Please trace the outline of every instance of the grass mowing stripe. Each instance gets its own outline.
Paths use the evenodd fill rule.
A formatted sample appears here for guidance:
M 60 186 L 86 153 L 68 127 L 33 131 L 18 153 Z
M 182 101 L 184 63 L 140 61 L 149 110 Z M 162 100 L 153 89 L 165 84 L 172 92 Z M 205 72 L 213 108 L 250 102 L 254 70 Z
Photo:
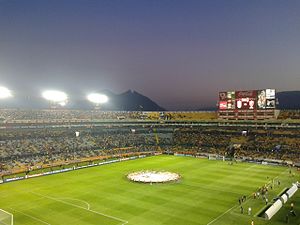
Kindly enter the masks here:
M 289 187 L 291 183 L 300 178 L 299 174 L 295 173 L 295 177 L 287 176 L 286 167 L 254 164 L 248 163 L 238 163 L 231 166 L 221 161 L 171 156 L 158 156 L 149 158 L 113 164 L 100 167 L 94 167 L 76 171 L 3 184 L 0 185 L 0 197 L 5 196 L 1 201 L 1 207 L 6 208 L 12 207 L 34 216 L 41 217 L 52 225 L 70 224 L 91 225 L 107 224 L 114 225 L 127 223 L 133 225 L 208 225 L 250 224 L 251 220 L 255 220 L 255 225 L 284 225 L 284 215 L 289 212 L 288 206 L 270 221 L 266 221 L 246 214 L 239 214 L 238 198 L 244 194 L 248 195 L 265 183 L 280 174 L 281 186 L 275 185 L 272 192 L 281 192 L 283 186 Z M 127 173 L 141 170 L 153 170 L 177 172 L 183 176 L 179 183 L 146 185 L 129 182 L 126 178 Z M 43 224 L 26 216 L 16 213 L 15 223 L 24 225 Z M 251 206 L 253 214 L 265 205 L 264 201 L 250 199 L 243 205 L 245 209 Z M 123 221 L 117 220 L 90 212 L 86 203 L 90 204 L 90 209 L 105 215 L 118 215 Z M 298 218 L 290 218 L 290 225 L 300 224 Z M 296 193 L 295 203 L 296 207 L 300 204 L 300 193 Z M 28 191 L 45 195 L 34 195 Z
M 225 212 L 213 220 L 209 223 L 206 225 L 209 225 L 213 223 L 219 219 L 223 216 L 237 207 L 239 206 L 237 205 L 235 205 L 229 209 Z M 252 194 L 248 195 L 245 202 L 243 203 L 245 203 L 249 200 L 252 195 L 250 195 Z
M 90 204 L 87 202 L 83 200 L 72 198 L 56 198 L 59 200 L 74 200 L 85 204 L 86 205 L 88 210 L 90 209 Z
M 206 225 L 208 225 L 212 224 L 224 215 L 230 211 L 234 208 L 236 207 L 236 205 L 232 207 L 223 213 L 213 220 L 211 221 Z
M 226 214 L 231 211 L 237 207 L 239 206 L 237 205 L 235 205 L 229 209 L 217 217 L 213 220 L 208 223 L 207 225 L 208 225 L 212 224 L 218 220 Z M 288 169 L 281 172 L 281 173 L 277 175 L 274 179 L 276 179 L 286 172 Z M 243 203 L 245 203 L 249 200 L 252 195 L 251 193 L 250 195 L 248 195 L 246 199 L 248 199 Z M 251 166 L 245 169 L 246 170 L 250 169 L 248 168 L 255 167 L 253 166 L 255 165 Z
M 128 221 L 127 221 L 114 216 L 109 215 L 102 213 L 89 209 L 83 208 L 85 207 L 80 206 L 64 201 L 63 200 L 44 195 L 38 193 L 28 192 L 31 193 L 34 195 L 35 195 L 52 200 L 63 203 L 67 205 L 68 205 L 85 210 L 96 214 L 116 220 L 123 223 L 121 224 L 123 225 L 128 223 Z
M 51 225 L 51 224 L 44 221 L 36 217 L 32 216 L 28 214 L 12 208 L 9 208 L 12 210 L 16 212 L 24 215 L 28 217 L 44 224 Z

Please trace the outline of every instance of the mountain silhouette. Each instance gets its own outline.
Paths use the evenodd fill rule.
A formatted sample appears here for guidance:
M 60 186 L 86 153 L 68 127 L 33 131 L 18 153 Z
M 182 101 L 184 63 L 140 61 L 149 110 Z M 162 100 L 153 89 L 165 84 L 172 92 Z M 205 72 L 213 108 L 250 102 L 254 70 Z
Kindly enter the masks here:
M 165 109 L 159 105 L 149 98 L 135 91 L 131 90 L 129 90 L 123 93 L 119 94 L 115 94 L 111 92 L 106 90 L 106 91 L 100 93 L 103 93 L 107 95 L 109 99 L 109 101 L 101 106 L 103 109 L 108 110 L 129 111 L 165 111 Z
M 69 94 L 70 98 L 67 104 L 62 108 L 75 109 L 90 109 L 99 108 L 103 110 L 122 111 L 165 111 L 165 109 L 159 105 L 149 98 L 133 90 L 129 90 L 123 93 L 119 94 L 115 94 L 108 90 L 104 90 L 99 92 L 108 96 L 109 100 L 108 102 L 98 106 L 88 101 L 85 96 L 79 96 L 75 93 L 73 94 Z M 17 95 L 12 98 L 6 99 L 1 99 L 0 104 L 0 108 L 32 108 L 36 109 L 43 108 L 50 108 L 51 104 L 39 96 L 33 96 Z
M 279 109 L 286 109 L 295 110 L 300 109 L 300 91 L 283 91 L 285 92 L 280 92 L 276 93 L 276 98 L 278 99 L 278 103 L 279 103 L 277 107 Z
M 97 107 L 103 110 L 120 111 L 165 111 L 165 109 L 146 96 L 143 95 L 133 90 L 129 90 L 125 92 L 120 94 L 116 94 L 108 90 L 103 90 L 99 92 L 108 95 L 109 101 Z M 44 109 L 50 107 L 50 103 L 45 100 L 40 96 L 28 96 L 19 94 L 14 96 L 13 98 L 5 99 L 0 99 L 0 108 L 21 108 Z M 277 109 L 295 110 L 300 109 L 300 91 L 285 91 L 281 92 L 277 92 L 276 95 L 278 105 L 276 105 Z M 70 98 L 66 106 L 62 108 L 77 109 L 94 109 L 95 105 L 87 100 L 85 96 L 79 96 L 78 93 L 69 93 Z M 215 103 L 211 103 L 211 107 L 207 106 L 203 107 L 198 107 L 198 111 L 216 111 L 217 109 Z

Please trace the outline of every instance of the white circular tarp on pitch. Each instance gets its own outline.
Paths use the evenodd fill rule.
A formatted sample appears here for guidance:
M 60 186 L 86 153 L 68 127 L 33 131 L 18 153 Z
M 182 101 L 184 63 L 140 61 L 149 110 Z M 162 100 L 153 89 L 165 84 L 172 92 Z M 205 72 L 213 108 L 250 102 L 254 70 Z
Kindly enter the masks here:
M 149 183 L 163 183 L 167 182 L 176 181 L 180 179 L 180 175 L 176 173 L 160 171 L 141 171 L 137 172 L 134 172 L 127 175 L 127 177 L 128 179 L 136 182 Z

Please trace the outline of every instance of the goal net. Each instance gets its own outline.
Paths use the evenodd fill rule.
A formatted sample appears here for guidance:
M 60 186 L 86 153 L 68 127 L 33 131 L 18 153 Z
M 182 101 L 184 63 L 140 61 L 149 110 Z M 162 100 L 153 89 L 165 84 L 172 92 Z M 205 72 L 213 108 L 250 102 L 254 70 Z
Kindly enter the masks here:
M 0 225 L 13 225 L 13 214 L 10 213 L 4 210 L 0 209 Z
M 209 154 L 208 157 L 209 160 L 220 160 L 225 161 L 225 156 L 218 155 L 214 154 Z

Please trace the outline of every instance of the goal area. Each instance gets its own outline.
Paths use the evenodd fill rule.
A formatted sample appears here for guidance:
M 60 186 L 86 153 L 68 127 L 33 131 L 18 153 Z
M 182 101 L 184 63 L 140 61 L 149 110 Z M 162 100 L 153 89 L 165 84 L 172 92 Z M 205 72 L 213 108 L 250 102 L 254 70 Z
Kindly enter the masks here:
M 215 154 L 208 154 L 208 159 L 211 160 L 220 160 L 225 161 L 225 159 L 226 161 L 225 156 L 223 156 Z
M 4 210 L 0 209 L 0 225 L 13 225 L 13 214 L 10 213 Z

